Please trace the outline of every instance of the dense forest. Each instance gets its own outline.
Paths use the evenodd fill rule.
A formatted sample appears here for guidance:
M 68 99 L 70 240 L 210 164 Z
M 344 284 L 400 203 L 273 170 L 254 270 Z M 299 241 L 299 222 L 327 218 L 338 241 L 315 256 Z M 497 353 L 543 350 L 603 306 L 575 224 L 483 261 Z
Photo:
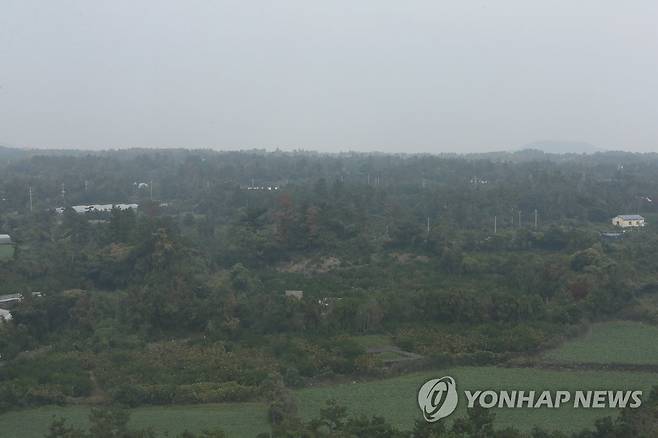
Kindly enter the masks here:
M 33 151 L 0 148 L 0 234 L 11 235 L 13 253 L 0 259 L 0 294 L 22 294 L 0 329 L 0 409 L 91 401 L 131 405 L 270 400 L 273 423 L 310 431 L 318 424 L 287 423 L 286 390 L 354 378 L 375 378 L 425 367 L 518 363 L 585 330 L 589 322 L 620 317 L 658 323 L 658 303 L 643 298 L 658 292 L 658 227 L 658 154 L 602 153 L 587 155 L 551 155 L 535 151 L 466 155 L 321 154 L 309 152 L 219 152 L 207 150 Z M 391 336 L 396 349 L 423 359 L 396 362 L 368 349 L 360 340 L 377 335 Z M 649 224 L 642 229 L 613 234 L 612 216 L 641 213 Z M 72 205 L 133 203 L 139 208 L 77 213 Z M 358 426 L 341 417 L 332 427 Z M 415 436 L 444 436 L 420 431 Z

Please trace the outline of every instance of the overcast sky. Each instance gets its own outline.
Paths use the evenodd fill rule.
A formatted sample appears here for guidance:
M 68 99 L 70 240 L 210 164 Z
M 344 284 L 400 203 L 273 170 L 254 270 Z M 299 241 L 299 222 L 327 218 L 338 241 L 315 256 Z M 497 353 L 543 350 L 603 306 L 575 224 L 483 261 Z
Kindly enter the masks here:
M 536 140 L 585 141 L 604 148 L 658 152 L 658 2 L 651 0 L 498 0 L 494 1 L 282 0 L 273 1 L 169 0 L 0 0 L 0 143 L 8 146 L 105 148 L 132 147 L 211 147 L 220 149 L 263 148 L 419 152 L 508 150 Z

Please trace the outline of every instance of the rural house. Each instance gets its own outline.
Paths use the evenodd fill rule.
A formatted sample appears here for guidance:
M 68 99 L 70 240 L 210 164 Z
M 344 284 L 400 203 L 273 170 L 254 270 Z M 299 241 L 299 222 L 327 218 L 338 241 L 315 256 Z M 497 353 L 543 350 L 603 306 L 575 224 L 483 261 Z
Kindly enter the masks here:
M 7 245 L 12 243 L 11 237 L 9 235 L 5 234 L 0 234 L 0 245 Z
M 645 218 L 639 215 L 618 215 L 612 219 L 612 224 L 619 227 L 623 228 L 636 227 L 645 227 Z

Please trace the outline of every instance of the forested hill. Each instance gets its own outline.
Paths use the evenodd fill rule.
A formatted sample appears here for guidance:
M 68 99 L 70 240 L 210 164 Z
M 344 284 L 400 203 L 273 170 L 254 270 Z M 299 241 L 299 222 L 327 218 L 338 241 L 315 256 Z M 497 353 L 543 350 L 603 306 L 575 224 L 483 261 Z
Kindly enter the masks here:
M 151 199 L 151 192 L 156 200 L 176 202 L 184 211 L 225 215 L 229 209 L 247 207 L 249 197 L 237 195 L 248 186 L 276 186 L 288 193 L 310 202 L 335 204 L 341 191 L 342 208 L 357 202 L 364 212 L 391 215 L 385 209 L 398 208 L 397 218 L 414 221 L 430 219 L 451 221 L 466 227 L 481 227 L 492 222 L 494 214 L 506 220 L 518 211 L 528 214 L 537 209 L 543 220 L 568 219 L 603 221 L 620 212 L 637 211 L 638 196 L 651 197 L 656 194 L 658 155 L 611 152 L 588 155 L 554 155 L 533 151 L 458 156 L 359 154 L 334 154 L 267 152 L 262 151 L 228 152 L 173 150 L 130 150 L 95 152 L 20 152 L 5 148 L 0 153 L 5 162 L 0 182 L 4 211 L 25 211 L 29 204 L 28 187 L 32 188 L 33 206 L 40 210 L 85 203 L 118 203 Z M 250 205 L 272 206 L 275 197 L 261 198 Z M 135 182 L 149 184 L 149 191 L 137 191 Z M 655 211 L 652 203 L 645 203 L 640 207 L 645 211 Z

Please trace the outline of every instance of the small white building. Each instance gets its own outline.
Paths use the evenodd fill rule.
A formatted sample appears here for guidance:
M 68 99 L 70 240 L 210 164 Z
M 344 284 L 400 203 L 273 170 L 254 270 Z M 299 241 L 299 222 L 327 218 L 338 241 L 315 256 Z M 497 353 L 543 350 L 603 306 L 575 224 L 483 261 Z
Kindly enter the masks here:
M 13 304 L 19 302 L 23 300 L 23 294 L 19 293 L 14 293 L 12 294 L 8 294 L 0 295 L 0 307 Z M 43 293 L 39 292 L 32 292 L 33 297 L 41 297 Z
M 10 311 L 5 309 L 1 309 L 0 307 L 0 320 L 8 321 L 12 319 L 12 316 Z
M 110 212 L 112 208 L 116 208 L 120 210 L 129 210 L 127 209 L 137 210 L 139 206 L 136 204 L 124 204 L 121 203 L 117 204 L 102 204 L 80 205 L 72 206 L 74 211 L 79 214 L 83 214 L 89 212 Z M 57 213 L 61 214 L 65 211 L 65 207 L 61 207 L 56 209 Z
M 0 234 L 0 245 L 8 245 L 12 243 L 11 237 L 7 234 Z
M 618 215 L 612 219 L 612 224 L 619 227 L 623 228 L 636 227 L 645 227 L 645 218 L 639 215 Z

